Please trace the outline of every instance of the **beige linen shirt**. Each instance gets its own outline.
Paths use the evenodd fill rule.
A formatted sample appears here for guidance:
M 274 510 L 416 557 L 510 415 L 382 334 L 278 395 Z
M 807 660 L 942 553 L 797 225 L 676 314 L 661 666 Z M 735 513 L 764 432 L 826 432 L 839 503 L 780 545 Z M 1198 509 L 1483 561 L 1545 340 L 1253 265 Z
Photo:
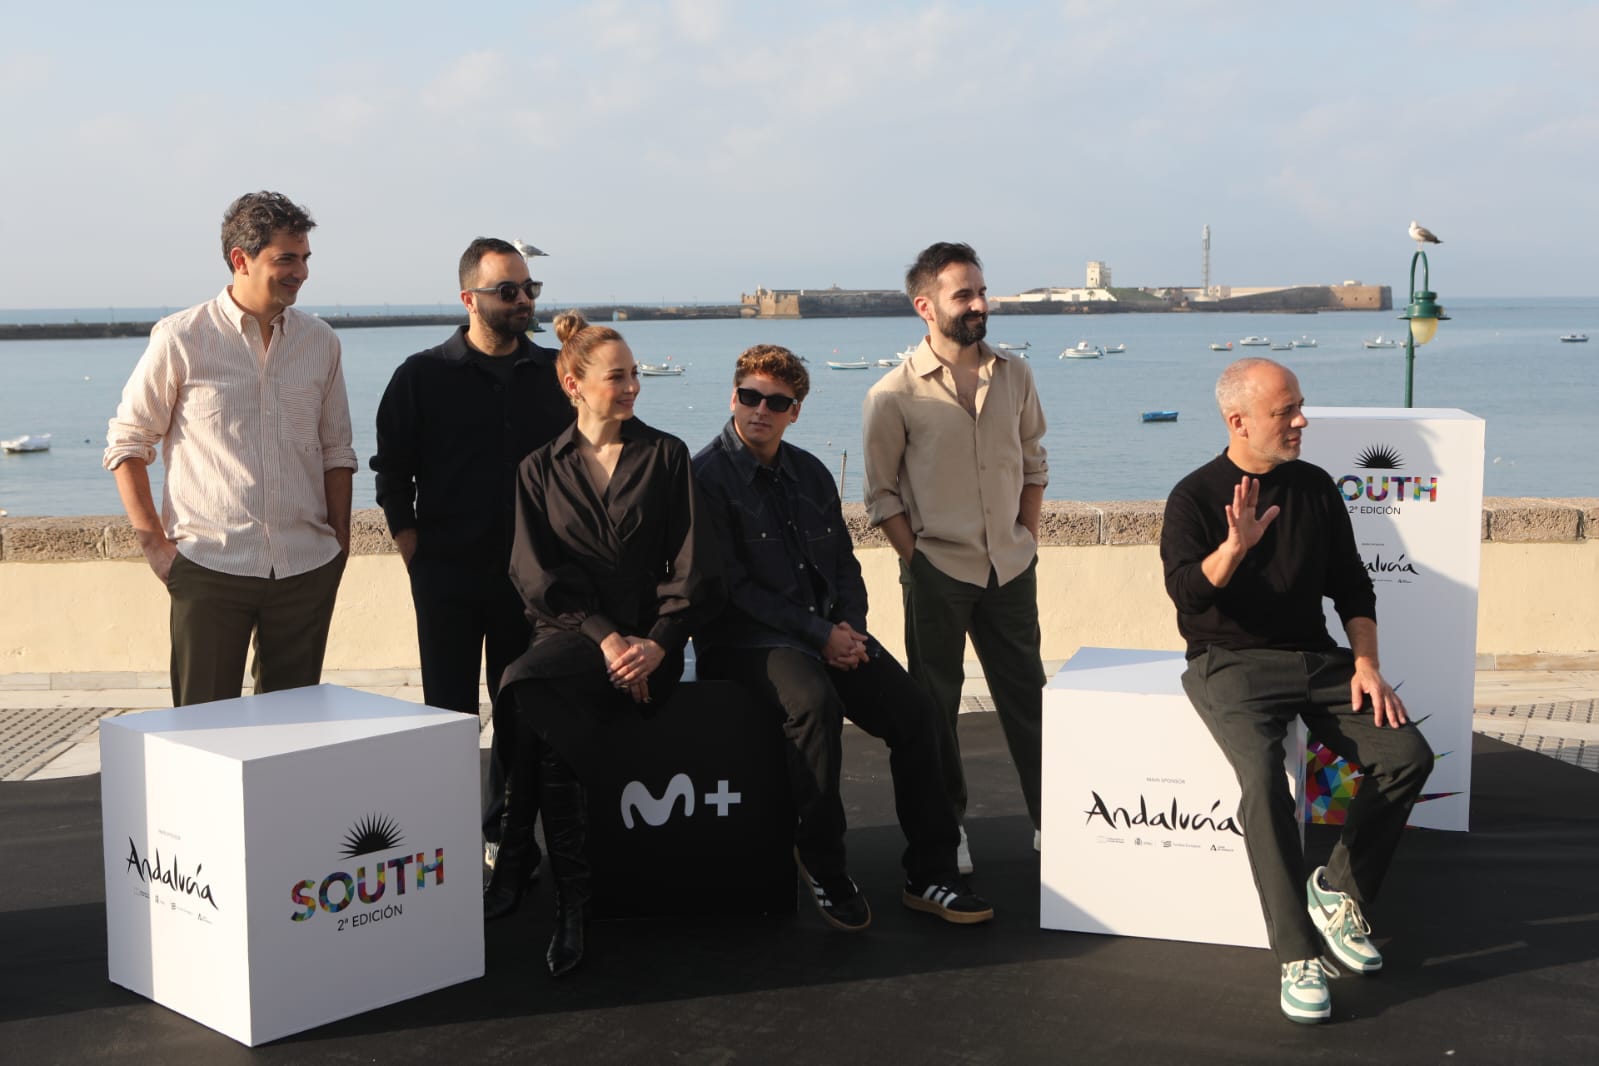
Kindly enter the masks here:
M 341 550 L 328 518 L 323 473 L 334 468 L 357 468 L 338 339 L 329 325 L 291 307 L 274 320 L 270 345 L 264 344 L 261 330 L 225 290 L 216 299 L 162 319 L 152 330 L 150 342 L 124 388 L 115 417 L 110 419 L 103 465 L 110 471 L 131 457 L 153 464 L 159 442 L 165 466 L 161 508 L 163 527 L 185 557 L 203 567 L 238 576 L 295 576 L 330 562 Z
M 975 418 L 958 403 L 953 375 L 924 339 L 916 352 L 874 384 L 864 403 L 866 505 L 873 526 L 904 512 L 916 539 L 916 547 L 941 573 L 970 584 L 986 587 L 991 567 L 1002 585 L 1024 572 L 1037 554 L 1037 541 L 1018 518 L 1023 485 L 1047 485 L 1048 469 L 1044 446 L 1045 420 L 1028 364 L 982 344 Z

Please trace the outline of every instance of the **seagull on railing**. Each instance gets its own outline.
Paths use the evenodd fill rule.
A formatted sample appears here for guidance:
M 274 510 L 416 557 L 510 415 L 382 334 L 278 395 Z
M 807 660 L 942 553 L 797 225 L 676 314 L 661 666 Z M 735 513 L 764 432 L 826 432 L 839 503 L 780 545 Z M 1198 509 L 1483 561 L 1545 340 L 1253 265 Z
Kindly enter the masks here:
M 1441 240 L 1429 230 L 1412 219 L 1408 231 L 1410 238 L 1416 241 L 1419 250 L 1424 243 L 1441 244 Z
M 534 257 L 547 256 L 547 253 L 517 238 L 511 242 L 516 249 L 525 257 L 530 259 Z

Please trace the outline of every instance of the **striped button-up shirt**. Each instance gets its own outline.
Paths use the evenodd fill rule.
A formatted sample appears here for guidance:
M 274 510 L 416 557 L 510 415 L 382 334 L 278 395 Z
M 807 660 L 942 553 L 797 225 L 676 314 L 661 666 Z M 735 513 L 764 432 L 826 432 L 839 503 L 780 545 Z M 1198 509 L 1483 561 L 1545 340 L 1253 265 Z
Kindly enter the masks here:
M 1048 465 L 1044 446 L 1045 420 L 1027 363 L 982 345 L 974 418 L 957 400 L 954 379 L 925 339 L 915 353 L 874 384 L 864 404 L 866 505 L 873 526 L 903 512 L 916 538 L 916 548 L 943 574 L 969 584 L 986 587 L 991 567 L 1002 585 L 1026 571 L 1038 551 L 1036 541 L 1018 517 L 1023 486 L 1048 484 Z
M 131 457 L 153 464 L 158 442 L 166 468 L 161 505 L 163 528 L 186 558 L 204 567 L 239 576 L 295 576 L 330 562 L 340 550 L 328 516 L 323 474 L 330 469 L 357 467 L 338 339 L 329 325 L 291 307 L 275 318 L 269 345 L 255 320 L 240 309 L 226 289 L 213 300 L 165 318 L 154 326 L 148 347 L 125 386 L 115 417 L 110 421 L 103 463 L 109 471 Z

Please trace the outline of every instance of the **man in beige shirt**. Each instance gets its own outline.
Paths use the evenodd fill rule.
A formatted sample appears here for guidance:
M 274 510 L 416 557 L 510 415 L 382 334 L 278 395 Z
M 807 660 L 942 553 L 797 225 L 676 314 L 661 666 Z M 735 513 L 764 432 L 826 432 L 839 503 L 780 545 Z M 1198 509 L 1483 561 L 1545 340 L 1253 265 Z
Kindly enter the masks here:
M 327 324 L 292 307 L 308 274 L 310 214 L 278 193 L 261 192 L 241 196 L 226 211 L 220 236 L 233 281 L 215 299 L 158 321 L 109 425 L 104 467 L 114 472 L 123 503 L 150 567 L 171 595 L 171 681 L 176 706 L 240 696 L 246 659 L 253 638 L 255 692 L 318 684 L 336 592 L 348 551 L 354 450 L 338 339 Z M 166 470 L 159 513 L 155 507 L 148 470 L 159 444 Z
M 961 871 L 972 869 L 964 828 L 967 798 L 956 725 L 962 689 L 965 641 L 969 634 L 987 679 L 1035 829 L 1039 824 L 1042 665 L 1036 591 L 1037 536 L 1043 489 L 1048 480 L 1043 415 L 1027 362 L 984 345 L 988 305 L 980 260 L 969 245 L 939 242 L 924 250 L 907 273 L 906 286 L 916 311 L 931 328 L 916 352 L 873 386 L 864 405 L 865 471 L 868 514 L 900 555 L 908 667 L 937 708 L 947 795 L 962 825 Z

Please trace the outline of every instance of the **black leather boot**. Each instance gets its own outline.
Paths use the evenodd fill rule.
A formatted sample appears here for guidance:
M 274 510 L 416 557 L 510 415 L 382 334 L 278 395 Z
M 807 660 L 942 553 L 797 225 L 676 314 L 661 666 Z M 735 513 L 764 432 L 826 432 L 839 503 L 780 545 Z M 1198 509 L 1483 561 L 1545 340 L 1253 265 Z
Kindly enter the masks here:
M 585 791 L 569 764 L 546 745 L 541 766 L 541 802 L 551 869 L 555 882 L 556 909 L 554 930 L 546 955 L 547 966 L 552 977 L 561 977 L 576 969 L 584 956 L 584 933 L 590 896 L 590 868 L 586 857 L 587 815 Z
M 538 806 L 533 800 L 537 793 L 530 783 L 522 785 L 526 775 L 514 772 L 506 782 L 504 809 L 502 816 L 500 846 L 491 875 L 484 888 L 484 919 L 490 921 L 508 916 L 517 910 L 526 886 L 535 879 L 542 857 L 533 831 Z

